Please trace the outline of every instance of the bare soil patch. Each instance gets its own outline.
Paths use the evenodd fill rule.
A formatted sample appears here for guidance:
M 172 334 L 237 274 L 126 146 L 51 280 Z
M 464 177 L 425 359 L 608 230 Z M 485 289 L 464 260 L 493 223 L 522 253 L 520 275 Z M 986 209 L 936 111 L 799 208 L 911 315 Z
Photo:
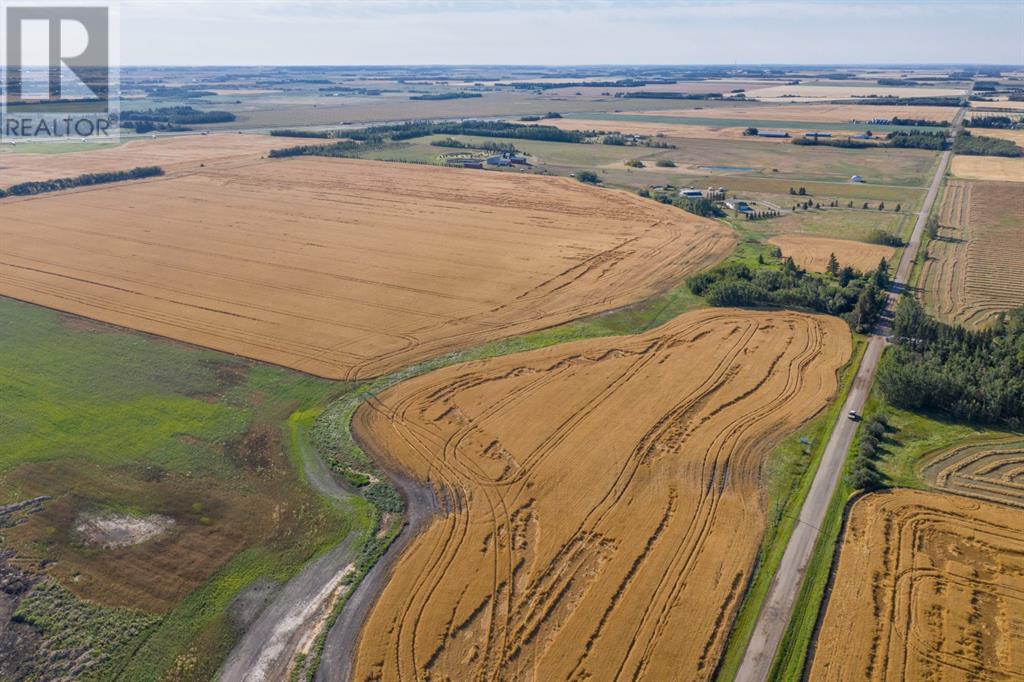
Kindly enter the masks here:
M 141 183 L 4 201 L 0 207 L 0 235 L 5 247 L 0 263 L 0 294 L 125 326 L 334 378 L 360 378 L 377 375 L 432 356 L 531 331 L 641 300 L 671 287 L 683 277 L 726 256 L 736 240 L 722 225 L 616 190 L 595 189 L 567 179 L 344 159 L 296 158 L 208 167 L 153 183 Z
M 355 679 L 707 679 L 712 676 L 751 572 L 764 524 L 761 473 L 764 458 L 775 443 L 828 404 L 837 387 L 836 372 L 851 354 L 850 333 L 838 318 L 792 313 L 710 309 L 686 314 L 650 332 L 637 336 L 591 340 L 447 368 L 401 384 L 360 407 L 352 422 L 356 436 L 387 462 L 432 485 L 443 509 L 403 555 L 363 628 L 355 669 Z
M 88 512 L 80 514 L 74 528 L 77 534 L 84 540 L 85 544 L 107 549 L 111 549 L 136 545 L 160 537 L 172 529 L 175 524 L 174 518 L 160 514 L 137 516 L 108 511 L 104 512 Z

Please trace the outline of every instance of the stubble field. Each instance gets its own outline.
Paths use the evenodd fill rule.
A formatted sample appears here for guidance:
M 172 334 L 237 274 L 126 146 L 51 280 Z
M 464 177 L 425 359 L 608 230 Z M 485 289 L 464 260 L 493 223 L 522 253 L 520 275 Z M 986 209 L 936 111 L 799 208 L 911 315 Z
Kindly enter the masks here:
M 999 312 L 1024 305 L 1024 221 L 1024 184 L 1009 183 L 950 181 L 945 188 L 939 214 L 939 237 L 930 241 L 921 281 L 924 303 L 941 320 L 977 327 L 990 323 Z
M 853 504 L 842 546 L 836 579 L 820 633 L 809 680 L 1018 680 L 1024 677 L 1024 638 L 1020 637 L 1024 600 L 1024 513 L 1016 509 L 951 495 L 908 490 L 871 494 Z
M 786 234 L 769 238 L 768 243 L 779 247 L 784 257 L 792 257 L 800 267 L 817 272 L 824 272 L 827 267 L 830 254 L 834 254 L 840 266 L 851 266 L 860 271 L 867 272 L 875 269 L 883 258 L 891 260 L 896 251 L 891 247 L 842 239 L 836 239 L 799 234 Z
M 850 335 L 840 319 L 795 313 L 708 309 L 683 315 L 645 334 L 580 342 L 453 367 L 405 382 L 361 407 L 353 421 L 354 433 L 374 454 L 432 485 L 444 511 L 413 543 L 400 560 L 362 632 L 356 664 L 356 679 L 707 679 L 712 676 L 749 577 L 764 525 L 761 465 L 775 443 L 826 406 L 838 387 L 836 374 L 851 352 Z
M 1008 505 L 1024 508 L 1024 441 L 1013 437 L 994 441 L 961 445 L 934 453 L 927 457 L 921 467 L 922 477 L 930 484 L 959 494 Z
M 332 378 L 361 378 L 378 375 L 424 358 L 545 327 L 647 298 L 725 256 L 736 241 L 725 226 L 623 192 L 590 188 L 572 180 L 343 159 L 303 158 L 283 160 L 242 160 L 151 181 L 4 201 L 0 207 L 4 253 L 0 263 L 0 294 Z
M 1024 182 L 1024 158 L 1016 158 L 985 156 L 971 156 L 955 155 L 951 164 L 951 171 L 954 177 L 970 180 L 984 180 L 1008 182 Z
M 0 155 L 0 186 L 5 187 L 22 182 L 55 179 L 83 174 L 125 170 L 138 166 L 160 165 L 167 173 L 195 168 L 201 163 L 209 165 L 246 159 L 257 159 L 271 150 L 287 146 L 289 141 L 262 135 L 237 134 L 216 134 L 207 136 L 197 135 L 186 135 L 153 139 L 132 140 L 121 145 L 98 148 L 94 145 L 80 144 L 81 150 L 59 154 L 13 153 Z M 324 141 L 310 140 L 314 144 Z

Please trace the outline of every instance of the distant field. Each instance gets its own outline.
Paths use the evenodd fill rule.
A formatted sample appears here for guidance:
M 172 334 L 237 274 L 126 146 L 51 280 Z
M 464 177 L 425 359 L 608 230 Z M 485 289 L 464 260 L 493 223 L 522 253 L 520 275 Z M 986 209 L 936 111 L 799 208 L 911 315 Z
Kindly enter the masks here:
M 19 568 L 50 577 L 21 599 L 29 625 L 9 625 L 21 629 L 24 679 L 69 679 L 66 670 L 81 662 L 74 679 L 114 679 L 118 670 L 129 679 L 161 679 L 174 665 L 194 678 L 210 679 L 235 634 L 226 608 L 244 587 L 256 579 L 284 580 L 315 554 L 355 529 L 371 527 L 369 511 L 359 499 L 347 510 L 330 505 L 307 488 L 293 445 L 289 418 L 295 411 L 321 408 L 342 386 L 304 375 L 139 334 L 0 297 L 0 393 L 4 409 L 0 437 L 0 505 L 46 494 L 41 511 L 2 531 L 4 552 L 15 551 Z
M 699 117 L 788 121 L 799 120 L 821 122 L 835 122 L 846 123 L 854 120 L 863 121 L 879 118 L 888 119 L 895 117 L 951 121 L 958 110 L 952 107 L 922 106 L 867 106 L 851 104 L 765 104 L 736 102 L 728 105 L 712 109 L 708 108 L 697 110 L 690 108 L 684 109 L 657 111 L 655 115 L 679 117 Z M 636 112 L 643 115 L 649 112 Z
M 956 177 L 969 180 L 984 180 L 1018 182 L 1024 182 L 1024 158 L 1012 158 L 985 156 L 969 156 L 955 155 L 951 165 L 951 172 Z
M 992 322 L 997 313 L 1024 305 L 1024 183 L 1006 183 L 950 181 L 945 188 L 939 214 L 940 226 L 938 238 L 930 241 L 920 283 L 926 308 L 940 319 L 973 327 L 982 327 Z
M 1024 648 L 1019 634 L 1020 614 L 1024 613 L 1024 511 L 953 495 L 907 490 L 868 494 L 852 505 L 836 572 L 809 673 L 809 680 L 870 680 L 1015 680 L 1024 678 Z
M 763 100 L 776 100 L 795 102 L 825 99 L 843 99 L 855 96 L 865 97 L 870 95 L 904 97 L 939 97 L 964 95 L 966 90 L 962 88 L 914 87 L 877 86 L 877 84 L 829 85 L 797 84 L 799 85 L 781 85 L 764 88 L 753 89 L 747 92 L 747 97 Z
M 15 153 L 0 155 L 0 188 L 26 181 L 60 178 L 87 173 L 124 170 L 139 166 L 159 165 L 167 172 L 181 170 L 198 169 L 200 163 L 213 164 L 228 161 L 258 159 L 268 151 L 295 144 L 294 140 L 258 135 L 224 134 L 188 135 L 129 141 L 118 146 L 78 144 L 80 151 L 49 155 Z M 310 140 L 310 144 L 323 141 Z
M 868 131 L 883 132 L 898 130 L 941 130 L 934 127 L 915 127 L 884 124 L 855 123 L 831 121 L 817 121 L 812 119 L 739 117 L 739 113 L 720 109 L 714 112 L 716 116 L 698 116 L 693 114 L 704 112 L 687 112 L 687 115 L 676 115 L 640 113 L 587 114 L 582 116 L 588 120 L 606 121 L 609 128 L 618 121 L 670 125 L 686 125 L 713 126 L 770 129 L 860 132 Z M 862 118 L 874 118 L 875 116 L 863 115 L 871 112 L 862 112 Z M 757 114 L 756 109 L 750 111 L 751 117 Z M 873 107 L 861 107 L 861 109 L 870 109 Z
M 581 679 L 604 677 L 617 669 L 625 679 L 711 679 L 747 582 L 764 526 L 762 464 L 774 445 L 826 406 L 837 387 L 837 372 L 852 351 L 848 329 L 838 318 L 791 313 L 710 309 L 682 315 L 642 335 L 589 340 L 447 368 L 403 383 L 363 405 L 352 420 L 356 435 L 375 453 L 433 486 L 449 511 L 435 519 L 402 556 L 369 619 L 359 644 L 355 679 Z
M 1024 147 L 1024 129 L 1011 130 L 987 129 L 976 128 L 971 130 L 977 135 L 1006 139 L 1010 140 L 1019 146 Z
M 895 248 L 874 244 L 870 244 L 843 239 L 825 238 L 799 234 L 774 236 L 766 241 L 780 248 L 784 257 L 792 257 L 797 265 L 812 271 L 825 272 L 829 260 L 830 254 L 834 254 L 841 267 L 849 265 L 863 272 L 867 272 L 876 269 L 883 258 L 891 261 L 895 252 Z
M 156 182 L 130 183 L 0 202 L 0 235 L 5 249 L 0 267 L 0 293 L 138 329 L 335 378 L 375 376 L 425 358 L 546 327 L 641 300 L 673 287 L 681 278 L 726 256 L 736 241 L 724 225 L 624 192 L 594 188 L 566 179 L 356 160 L 307 157 L 203 168 Z

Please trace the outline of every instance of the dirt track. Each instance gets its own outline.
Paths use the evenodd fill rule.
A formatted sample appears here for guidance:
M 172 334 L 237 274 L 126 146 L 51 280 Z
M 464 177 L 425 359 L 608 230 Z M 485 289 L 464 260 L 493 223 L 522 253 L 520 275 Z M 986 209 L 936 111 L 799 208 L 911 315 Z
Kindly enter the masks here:
M 0 201 L 0 294 L 133 328 L 338 379 L 367 378 L 436 355 L 531 331 L 641 300 L 670 287 L 684 276 L 721 259 L 736 242 L 730 231 L 718 223 L 620 191 L 592 188 L 568 179 L 330 158 L 298 158 L 282 160 L 233 160 L 159 179 Z
M 1024 639 L 1020 634 L 1024 608 L 1024 512 L 954 495 L 907 490 L 866 495 L 853 505 L 844 536 L 835 583 L 821 629 L 809 680 L 1024 680 Z
M 374 608 L 359 641 L 355 678 L 413 679 L 426 677 L 532 679 L 595 678 L 706 679 L 712 675 L 749 574 L 762 531 L 761 466 L 773 443 L 826 405 L 836 388 L 836 372 L 850 354 L 849 332 L 839 319 L 784 312 L 766 313 L 713 309 L 686 314 L 645 335 L 587 341 L 448 368 L 403 383 L 360 408 L 353 420 L 354 433 L 393 463 L 432 485 L 445 510 L 405 551 Z

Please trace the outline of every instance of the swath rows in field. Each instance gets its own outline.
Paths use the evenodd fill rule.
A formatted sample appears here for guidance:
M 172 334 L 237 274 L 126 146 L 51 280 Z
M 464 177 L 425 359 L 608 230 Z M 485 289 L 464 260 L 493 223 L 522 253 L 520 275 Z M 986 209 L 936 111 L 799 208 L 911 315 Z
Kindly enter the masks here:
M 939 215 L 939 236 L 928 243 L 928 256 L 922 278 L 924 302 L 930 311 L 944 321 L 975 327 L 986 326 L 1000 312 L 1024 305 L 1024 219 L 1024 184 L 1009 183 L 950 181 L 945 189 Z
M 922 465 L 922 477 L 934 486 L 959 494 L 1024 508 L 1024 440 L 1012 439 L 1007 440 L 961 445 L 929 455 Z
M 849 332 L 838 319 L 785 312 L 772 313 L 713 309 L 686 314 L 645 335 L 587 341 L 453 367 L 405 382 L 360 408 L 353 420 L 354 433 L 371 451 L 433 486 L 445 510 L 406 551 L 369 618 L 359 644 L 355 678 L 412 679 L 706 679 L 712 676 L 756 554 L 764 519 L 759 484 L 762 460 L 775 442 L 826 405 L 836 388 L 836 372 L 850 354 Z
M 809 680 L 1024 680 L 1024 511 L 943 493 L 898 490 L 867 495 L 853 504 L 847 524 L 836 577 L 818 640 Z

